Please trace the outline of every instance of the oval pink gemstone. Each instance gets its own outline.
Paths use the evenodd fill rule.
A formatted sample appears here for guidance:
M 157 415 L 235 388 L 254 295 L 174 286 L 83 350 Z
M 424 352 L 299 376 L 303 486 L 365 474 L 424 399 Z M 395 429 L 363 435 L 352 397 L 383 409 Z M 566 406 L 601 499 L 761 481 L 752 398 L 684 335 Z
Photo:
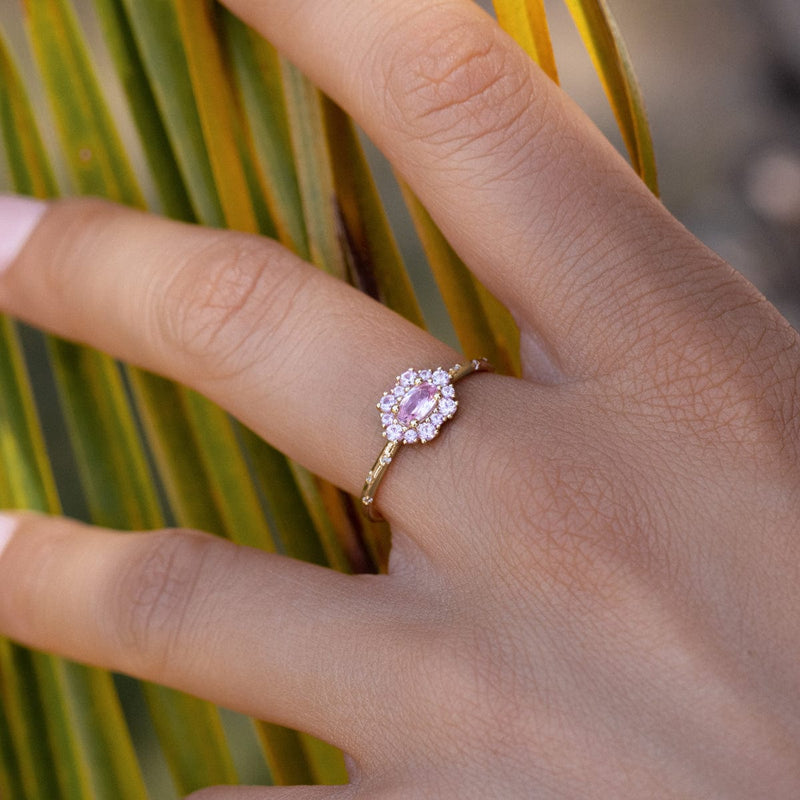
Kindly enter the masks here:
M 409 390 L 404 396 L 399 406 L 397 417 L 400 422 L 407 425 L 413 422 L 418 422 L 424 419 L 431 413 L 437 402 L 437 388 L 429 383 L 422 383 Z

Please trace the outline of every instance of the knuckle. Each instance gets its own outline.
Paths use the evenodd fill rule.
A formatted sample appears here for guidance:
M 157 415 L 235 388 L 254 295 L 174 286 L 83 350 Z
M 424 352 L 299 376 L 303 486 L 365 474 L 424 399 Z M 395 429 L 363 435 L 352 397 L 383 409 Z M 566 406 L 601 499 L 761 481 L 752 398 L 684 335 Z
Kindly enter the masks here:
M 193 371 L 199 370 L 205 381 L 226 381 L 246 372 L 265 358 L 270 349 L 268 345 L 290 316 L 303 282 L 294 280 L 282 248 L 252 237 L 210 234 L 211 240 L 176 270 L 163 295 L 157 299 L 156 324 L 160 329 L 157 338 L 166 343 L 167 350 L 179 353 Z
M 515 496 L 513 518 L 514 530 L 524 533 L 508 538 L 503 556 L 508 581 L 513 584 L 534 571 L 552 589 L 557 586 L 568 589 L 577 586 L 589 587 L 595 583 L 602 569 L 601 565 L 630 547 L 624 521 L 620 516 L 621 505 L 618 490 L 604 471 L 585 467 L 569 458 L 540 467 L 536 474 L 515 481 L 509 489 L 510 496 Z
M 191 619 L 190 608 L 198 598 L 198 589 L 211 549 L 216 543 L 212 537 L 194 531 L 176 530 L 147 534 L 124 567 L 122 574 L 116 576 L 109 609 L 113 636 L 123 652 L 129 655 L 142 674 L 159 676 L 169 665 L 178 642 L 183 641 L 190 635 Z
M 646 489 L 634 466 L 635 460 L 625 447 L 608 440 L 594 427 L 596 442 L 587 453 L 587 440 L 580 432 L 582 411 L 570 416 L 546 434 L 539 434 L 537 447 L 523 444 L 504 460 L 496 459 L 497 472 L 488 487 L 504 512 L 492 525 L 498 532 L 492 543 L 491 558 L 506 588 L 531 594 L 525 584 L 533 573 L 549 591 L 565 590 L 568 594 L 578 588 L 592 594 L 603 593 L 606 580 L 623 563 L 644 570 L 660 570 L 669 560 L 657 533 L 657 523 L 643 494 Z
M 402 32 L 403 41 L 399 46 L 388 48 L 395 56 L 383 60 L 383 88 L 388 115 L 399 127 L 436 144 L 479 139 L 497 132 L 505 132 L 528 102 L 508 102 L 521 95 L 528 85 L 525 79 L 526 73 L 514 64 L 513 51 L 496 30 L 482 19 L 464 15 L 453 15 L 452 11 L 434 7 L 420 11 Z

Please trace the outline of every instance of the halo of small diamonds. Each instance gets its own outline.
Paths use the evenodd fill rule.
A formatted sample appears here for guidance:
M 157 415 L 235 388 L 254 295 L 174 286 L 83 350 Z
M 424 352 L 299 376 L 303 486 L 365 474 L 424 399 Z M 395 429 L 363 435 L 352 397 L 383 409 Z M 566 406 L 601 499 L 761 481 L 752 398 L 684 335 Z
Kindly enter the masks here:
M 384 437 L 391 441 L 407 444 L 426 443 L 437 436 L 442 425 L 455 415 L 458 406 L 451 376 L 461 367 L 457 365 L 450 370 L 440 368 L 417 370 L 410 368 L 397 377 L 394 387 L 383 394 L 377 404 L 380 414 Z

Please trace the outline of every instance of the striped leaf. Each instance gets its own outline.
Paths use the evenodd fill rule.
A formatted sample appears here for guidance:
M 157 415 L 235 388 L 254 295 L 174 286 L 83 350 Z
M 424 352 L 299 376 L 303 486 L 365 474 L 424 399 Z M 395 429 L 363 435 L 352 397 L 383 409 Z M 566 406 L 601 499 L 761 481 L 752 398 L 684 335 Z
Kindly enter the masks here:
M 503 28 L 512 35 L 528 54 L 544 71 L 553 81 L 558 82 L 558 73 L 547 21 L 545 6 L 543 0 L 494 0 L 494 6 L 498 21 Z

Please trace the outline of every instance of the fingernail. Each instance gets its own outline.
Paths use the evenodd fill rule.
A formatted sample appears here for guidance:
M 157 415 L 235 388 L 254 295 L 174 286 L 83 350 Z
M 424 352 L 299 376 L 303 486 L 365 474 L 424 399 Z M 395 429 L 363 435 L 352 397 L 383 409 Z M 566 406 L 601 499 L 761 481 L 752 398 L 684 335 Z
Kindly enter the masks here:
M 0 513 L 0 557 L 4 550 L 9 543 L 19 524 L 17 517 L 4 513 Z
M 45 211 L 47 207 L 47 203 L 32 198 L 13 195 L 0 195 L 0 272 L 8 268 L 19 254 Z

